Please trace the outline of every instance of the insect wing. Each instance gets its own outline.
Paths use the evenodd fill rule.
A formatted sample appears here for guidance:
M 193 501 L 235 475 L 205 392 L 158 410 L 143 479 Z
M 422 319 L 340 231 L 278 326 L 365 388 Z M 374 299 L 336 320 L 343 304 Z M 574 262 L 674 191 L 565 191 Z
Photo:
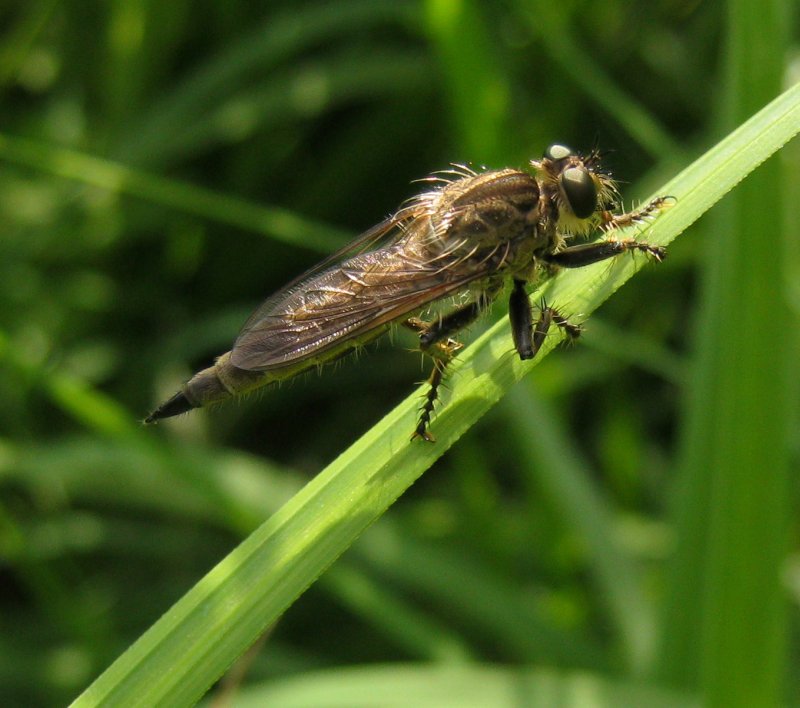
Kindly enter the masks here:
M 262 371 L 289 366 L 313 357 L 323 357 L 326 351 L 380 332 L 390 323 L 462 288 L 478 276 L 472 272 L 467 274 L 449 270 L 438 260 L 420 257 L 409 253 L 404 238 L 414 229 L 429 229 L 427 211 L 409 208 L 372 229 L 344 251 L 357 254 L 335 265 L 336 257 L 328 259 L 271 297 L 251 316 L 234 344 L 231 359 L 234 365 L 244 370 Z M 363 244 L 387 243 L 371 251 L 357 253 Z
M 383 245 L 397 239 L 402 234 L 401 227 L 403 223 L 413 216 L 404 209 L 372 227 L 349 243 L 326 257 L 321 261 L 295 278 L 263 302 L 250 316 L 242 327 L 238 336 L 240 338 L 253 326 L 269 313 L 273 312 L 275 303 L 284 300 L 287 293 L 298 288 L 303 284 L 312 280 L 314 276 L 355 255 L 369 250 L 379 248 Z

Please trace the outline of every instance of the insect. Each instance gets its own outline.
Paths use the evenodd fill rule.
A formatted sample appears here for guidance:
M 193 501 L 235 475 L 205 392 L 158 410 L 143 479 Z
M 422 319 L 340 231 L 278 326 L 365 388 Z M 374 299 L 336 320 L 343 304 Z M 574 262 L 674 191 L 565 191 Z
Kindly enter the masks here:
M 610 238 L 616 229 L 644 221 L 665 207 L 671 198 L 662 196 L 635 210 L 618 214 L 619 190 L 610 175 L 602 170 L 598 150 L 583 155 L 559 143 L 548 147 L 541 160 L 531 160 L 529 170 L 476 171 L 463 165 L 427 178 L 431 188 L 406 203 L 397 212 L 268 298 L 247 320 L 230 350 L 184 384 L 180 391 L 149 415 L 144 423 L 152 423 L 286 379 L 330 361 L 380 336 L 397 323 L 417 333 L 420 349 L 434 361 L 428 389 L 412 437 L 434 441 L 428 429 L 448 363 L 462 346 L 454 337 L 479 316 L 511 280 L 509 307 L 514 347 L 522 360 L 535 357 L 553 323 L 573 340 L 581 331 L 554 308 L 542 302 L 535 322 L 525 286 L 560 269 L 581 267 L 628 252 L 641 252 L 660 262 L 667 255 L 664 248 L 634 240 Z M 420 315 L 441 301 L 458 303 L 426 320 Z M 585 238 L 600 230 L 605 237 L 589 242 Z

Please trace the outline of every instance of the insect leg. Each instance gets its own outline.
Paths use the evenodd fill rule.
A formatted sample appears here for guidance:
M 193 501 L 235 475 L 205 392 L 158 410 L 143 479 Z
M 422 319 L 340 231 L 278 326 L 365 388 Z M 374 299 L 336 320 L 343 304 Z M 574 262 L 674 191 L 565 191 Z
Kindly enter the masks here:
M 533 330 L 533 356 L 536 356 L 541 348 L 551 324 L 554 324 L 566 334 L 569 341 L 574 342 L 581 334 L 582 330 L 580 325 L 573 324 L 554 307 L 551 307 L 542 300 L 541 312 Z
M 572 323 L 558 312 L 559 311 L 542 301 L 540 308 L 540 315 L 533 328 L 531 344 L 531 356 L 522 358 L 532 358 L 537 354 L 545 340 L 552 323 L 563 330 L 570 341 L 576 340 L 580 335 L 582 331 L 581 327 Z
M 427 322 L 418 318 L 410 318 L 402 324 L 408 328 L 418 333 L 421 351 L 426 352 L 444 340 L 450 340 L 451 336 L 472 323 L 488 305 L 491 301 L 491 296 L 481 296 L 478 300 L 474 301 L 443 315 L 434 322 Z
M 674 197 L 666 196 L 658 197 L 642 207 L 626 213 L 615 215 L 607 211 L 602 213 L 603 224 L 602 227 L 605 231 L 616 228 L 623 228 L 636 223 L 641 223 L 651 216 L 671 205 L 675 201 Z
M 490 303 L 500 289 L 501 281 L 492 284 L 474 301 L 441 316 L 437 321 L 430 323 L 417 318 L 410 318 L 402 324 L 408 328 L 418 333 L 421 350 L 433 358 L 433 368 L 428 381 L 429 387 L 412 440 L 418 437 L 432 443 L 436 440 L 427 430 L 438 397 L 438 390 L 444 378 L 446 367 L 462 345 L 451 337 L 476 319 Z
M 509 314 L 514 344 L 521 360 L 530 359 L 535 355 L 532 338 L 533 330 L 533 323 L 532 312 L 528 295 L 525 289 L 525 281 L 514 279 L 513 288 L 509 301 Z
M 430 376 L 428 380 L 429 388 L 425 398 L 425 401 L 420 411 L 419 420 L 412 436 L 412 440 L 418 437 L 428 442 L 435 442 L 435 437 L 427 430 L 438 396 L 438 389 L 444 378 L 445 370 L 452 357 L 452 352 L 448 358 L 440 357 L 433 357 L 433 368 Z
M 521 360 L 532 359 L 537 354 L 546 337 L 551 324 L 554 323 L 565 332 L 570 340 L 575 340 L 580 336 L 582 329 L 577 325 L 572 324 L 554 308 L 549 306 L 543 301 L 540 307 L 540 315 L 534 326 L 529 298 L 525 290 L 525 281 L 515 280 L 509 303 L 509 315 L 515 347 Z
M 573 268 L 586 266 L 615 256 L 629 251 L 639 251 L 651 256 L 660 263 L 666 256 L 666 248 L 636 241 L 632 239 L 625 240 L 608 240 L 568 247 L 556 253 L 546 255 L 542 257 L 545 262 L 562 267 Z
M 476 301 L 455 310 L 441 317 L 437 322 L 429 323 L 417 318 L 410 318 L 402 324 L 408 328 L 418 333 L 421 350 L 431 356 L 434 364 L 428 382 L 429 386 L 412 439 L 419 437 L 428 442 L 435 442 L 435 438 L 427 429 L 439 395 L 438 390 L 444 378 L 446 368 L 455 353 L 463 345 L 449 336 L 464 328 L 480 314 L 483 302 Z

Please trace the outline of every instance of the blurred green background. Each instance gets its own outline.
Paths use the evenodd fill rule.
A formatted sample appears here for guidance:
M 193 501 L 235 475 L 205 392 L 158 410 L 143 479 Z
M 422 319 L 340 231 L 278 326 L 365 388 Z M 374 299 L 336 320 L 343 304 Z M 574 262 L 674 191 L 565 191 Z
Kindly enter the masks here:
M 581 148 L 600 145 L 629 205 L 652 191 L 797 78 L 799 33 L 789 3 L 613 0 L 609 2 L 512 0 L 492 4 L 462 0 L 294 2 L 32 0 L 0 6 L 0 698 L 4 705 L 61 705 L 76 695 L 255 526 L 407 394 L 425 375 L 402 335 L 360 357 L 249 399 L 143 430 L 138 421 L 194 371 L 228 348 L 239 327 L 260 300 L 414 195 L 413 181 L 453 162 L 520 167 L 555 140 Z M 739 206 L 705 219 L 676 241 L 665 264 L 643 270 L 590 320 L 580 345 L 551 355 L 291 607 L 262 643 L 215 691 L 220 696 L 280 697 L 279 706 L 320 680 L 328 700 L 351 706 L 360 680 L 378 694 L 414 685 L 415 705 L 438 705 L 444 679 L 430 667 L 463 668 L 457 686 L 482 685 L 484 664 L 545 670 L 562 700 L 577 676 L 622 688 L 629 703 L 675 702 L 702 691 L 719 706 L 798 701 L 800 558 L 797 554 L 797 424 L 793 367 L 797 352 L 797 217 L 783 206 L 797 202 L 800 155 L 792 144 L 745 185 Z M 731 330 L 750 364 L 716 386 L 710 383 Z M 756 464 L 743 464 L 731 441 L 752 441 Z M 706 433 L 729 412 L 732 432 Z M 724 274 L 738 257 L 745 266 L 733 280 Z M 375 674 L 351 671 L 381 664 Z

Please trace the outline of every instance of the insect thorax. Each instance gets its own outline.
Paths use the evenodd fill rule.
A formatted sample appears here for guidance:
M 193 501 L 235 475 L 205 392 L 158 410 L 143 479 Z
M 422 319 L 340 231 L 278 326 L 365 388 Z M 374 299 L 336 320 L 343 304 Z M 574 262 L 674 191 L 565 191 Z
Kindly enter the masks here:
M 517 270 L 530 265 L 534 253 L 547 245 L 548 237 L 540 228 L 540 190 L 536 180 L 530 173 L 507 169 L 469 176 L 448 184 L 429 201 L 431 224 L 443 250 L 457 262 L 465 264 L 491 263 L 494 267 L 489 270 Z

